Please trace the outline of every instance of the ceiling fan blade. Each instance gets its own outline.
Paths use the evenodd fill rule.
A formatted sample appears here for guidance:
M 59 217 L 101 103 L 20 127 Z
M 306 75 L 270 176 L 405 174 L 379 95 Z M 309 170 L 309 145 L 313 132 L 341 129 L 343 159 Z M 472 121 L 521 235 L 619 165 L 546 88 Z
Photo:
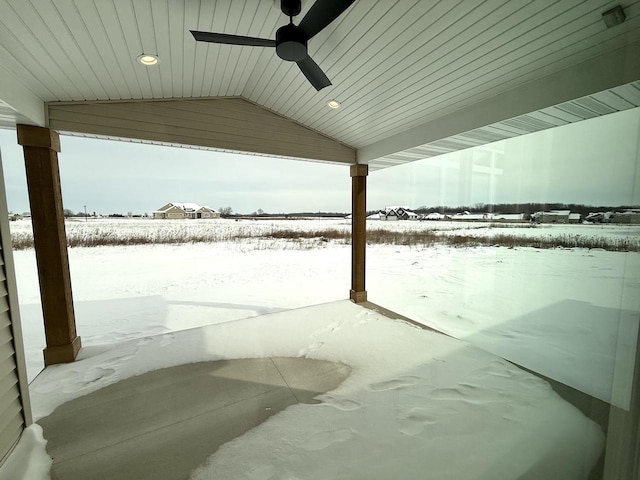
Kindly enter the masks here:
M 276 45 L 275 40 L 244 36 L 207 32 L 196 31 L 190 30 L 195 40 L 200 41 L 214 43 L 236 45 L 250 46 L 273 47 Z
M 343 13 L 356 0 L 316 0 L 303 19 L 300 21 L 299 26 L 306 34 L 308 39 L 310 39 L 322 30 Z
M 296 62 L 302 72 L 317 91 L 318 91 L 332 84 L 320 67 L 316 64 L 310 56 L 306 56 L 303 60 Z

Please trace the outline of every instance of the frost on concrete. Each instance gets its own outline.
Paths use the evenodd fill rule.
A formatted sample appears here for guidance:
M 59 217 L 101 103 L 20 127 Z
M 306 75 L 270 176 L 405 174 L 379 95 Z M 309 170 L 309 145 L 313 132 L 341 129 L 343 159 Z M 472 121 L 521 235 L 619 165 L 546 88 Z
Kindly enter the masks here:
M 25 429 L 17 445 L 0 469 L 0 480 L 50 480 L 50 469 L 52 464 L 52 460 L 46 452 L 46 445 L 47 441 L 43 438 L 42 429 L 38 424 L 33 424 Z
M 294 405 L 219 449 L 191 476 L 196 480 L 212 478 L 240 480 L 297 479 L 389 479 L 442 478 L 469 479 L 561 478 L 569 480 L 585 478 L 602 451 L 604 437 L 599 427 L 555 394 L 546 382 L 462 341 L 396 321 L 346 301 L 342 301 L 156 336 L 151 336 L 100 349 L 89 350 L 78 363 L 49 368 L 32 383 L 34 415 L 39 418 L 52 412 L 60 404 L 125 378 L 156 369 L 197 361 L 280 356 L 305 357 L 342 363 L 352 367 L 352 375 L 335 390 L 319 397 L 320 405 Z

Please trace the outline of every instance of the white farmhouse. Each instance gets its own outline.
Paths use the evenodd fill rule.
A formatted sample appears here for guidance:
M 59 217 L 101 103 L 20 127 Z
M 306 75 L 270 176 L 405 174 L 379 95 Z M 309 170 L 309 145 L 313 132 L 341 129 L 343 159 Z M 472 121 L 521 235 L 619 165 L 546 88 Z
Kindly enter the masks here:
M 165 205 L 159 209 L 153 212 L 153 219 L 183 219 L 187 218 L 192 219 L 207 219 L 220 218 L 220 213 L 217 211 L 207 206 L 201 206 L 194 203 L 172 202 Z

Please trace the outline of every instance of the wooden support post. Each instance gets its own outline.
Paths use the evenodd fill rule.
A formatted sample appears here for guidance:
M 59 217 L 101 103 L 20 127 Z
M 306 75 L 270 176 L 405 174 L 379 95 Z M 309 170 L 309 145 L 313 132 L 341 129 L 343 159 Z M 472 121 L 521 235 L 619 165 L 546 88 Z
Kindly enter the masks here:
M 350 298 L 353 302 L 358 303 L 367 301 L 367 293 L 365 289 L 365 274 L 366 238 L 366 183 L 368 172 L 368 165 L 361 165 L 359 164 L 350 166 L 350 174 L 352 178 L 352 268 Z
M 23 146 L 34 239 L 47 346 L 44 350 L 45 365 L 73 362 L 81 346 L 81 339 L 77 336 L 71 286 L 57 153 L 61 150 L 58 133 L 50 129 L 27 125 L 17 125 L 18 143 Z

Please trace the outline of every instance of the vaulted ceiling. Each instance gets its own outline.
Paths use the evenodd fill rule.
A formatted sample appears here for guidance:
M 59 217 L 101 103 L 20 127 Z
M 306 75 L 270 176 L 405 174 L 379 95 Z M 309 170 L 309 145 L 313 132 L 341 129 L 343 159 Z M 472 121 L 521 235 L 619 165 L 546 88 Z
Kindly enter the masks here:
M 604 0 L 444 0 L 360 0 L 309 42 L 309 52 L 334 84 L 317 93 L 294 64 L 280 60 L 270 48 L 195 43 L 189 29 L 270 38 L 288 19 L 271 0 L 0 0 L 0 126 L 13 126 L 17 122 L 46 124 L 49 104 L 60 102 L 124 101 L 217 97 L 240 97 L 356 150 L 361 161 L 380 168 L 428 155 L 428 145 L 471 131 L 495 124 L 583 97 L 596 115 L 610 112 L 595 96 L 624 85 L 628 102 L 611 107 L 613 111 L 637 106 L 640 85 L 640 0 L 621 1 L 627 21 L 607 29 L 600 14 L 618 3 Z M 158 54 L 160 64 L 147 68 L 135 60 L 142 53 Z M 343 106 L 333 111 L 325 103 L 334 98 Z M 299 21 L 314 1 L 304 1 Z M 472 145 L 484 140 L 477 133 Z

